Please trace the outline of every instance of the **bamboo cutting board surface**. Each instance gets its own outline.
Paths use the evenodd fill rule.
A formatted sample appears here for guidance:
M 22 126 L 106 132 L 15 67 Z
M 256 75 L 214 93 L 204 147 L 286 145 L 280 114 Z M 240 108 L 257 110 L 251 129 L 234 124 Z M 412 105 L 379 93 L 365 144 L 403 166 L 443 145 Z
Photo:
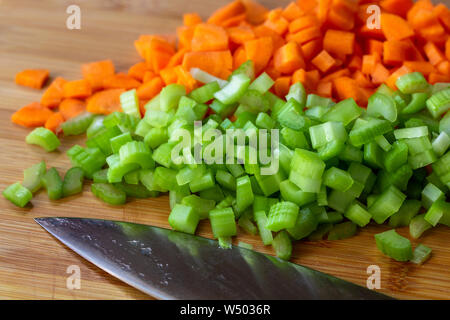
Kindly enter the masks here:
M 228 1 L 190 0 L 154 0 L 44 1 L 0 0 L 0 143 L 2 147 L 0 158 L 0 189 L 22 179 L 22 170 L 42 160 L 46 160 L 48 167 L 54 166 L 62 173 L 71 166 L 64 152 L 75 143 L 83 143 L 84 138 L 65 138 L 58 152 L 47 154 L 38 147 L 26 145 L 24 139 L 29 130 L 11 124 L 10 115 L 20 107 L 34 101 L 38 101 L 42 92 L 14 85 L 14 75 L 20 70 L 30 68 L 50 68 L 52 77 L 62 76 L 68 79 L 80 78 L 80 63 L 109 58 L 113 60 L 118 71 L 124 71 L 139 59 L 133 47 L 133 42 L 141 33 L 172 33 L 181 22 L 181 12 L 198 12 L 204 17 Z M 89 191 L 89 186 L 85 186 L 84 194 L 53 202 L 48 201 L 46 193 L 41 191 L 32 201 L 33 208 L 18 209 L 0 196 L 0 299 L 147 299 L 151 298 L 118 280 L 86 261 L 54 239 L 33 221 L 33 217 L 54 216 L 67 216 L 112 219 L 153 225 L 168 228 L 167 218 L 169 211 L 167 196 L 148 200 L 133 200 L 123 207 L 108 206 L 95 199 Z M 398 298 L 429 299 L 449 299 L 450 279 L 448 272 L 450 265 L 450 230 L 444 226 L 436 228 L 421 238 L 421 242 L 433 249 L 433 257 L 423 266 L 396 262 L 382 255 L 376 248 L 373 234 L 386 230 L 386 227 L 372 225 L 361 230 L 357 236 L 346 240 L 296 243 L 293 255 L 294 262 L 328 273 L 364 286 L 368 277 L 366 270 L 369 265 L 378 265 L 381 270 L 381 291 Z M 66 7 L 75 2 L 81 7 L 81 30 L 67 30 L 66 25 Z M 78 265 L 81 270 L 81 290 L 70 290 L 66 288 L 67 268 L 71 265 Z M 241 234 L 238 239 L 253 244 L 256 250 L 271 254 L 272 250 L 263 246 L 258 238 Z M 200 225 L 200 235 L 211 237 L 210 228 L 206 222 Z M 263 2 L 270 7 L 288 2 L 267 0 Z M 408 236 L 408 229 L 399 229 L 400 234 Z

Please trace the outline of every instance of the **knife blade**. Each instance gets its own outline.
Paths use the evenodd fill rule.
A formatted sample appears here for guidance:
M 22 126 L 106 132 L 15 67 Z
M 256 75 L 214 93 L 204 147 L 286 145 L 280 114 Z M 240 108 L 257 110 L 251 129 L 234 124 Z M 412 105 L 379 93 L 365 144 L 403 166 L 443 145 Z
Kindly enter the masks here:
M 212 299 L 247 300 L 291 299 L 393 299 L 385 295 L 323 273 L 261 253 L 235 246 L 230 249 L 220 249 L 216 241 L 171 230 L 141 224 L 95 219 L 51 217 L 49 218 L 35 218 L 36 222 L 61 242 L 87 260 L 126 283 L 158 299 L 193 299 L 197 300 Z

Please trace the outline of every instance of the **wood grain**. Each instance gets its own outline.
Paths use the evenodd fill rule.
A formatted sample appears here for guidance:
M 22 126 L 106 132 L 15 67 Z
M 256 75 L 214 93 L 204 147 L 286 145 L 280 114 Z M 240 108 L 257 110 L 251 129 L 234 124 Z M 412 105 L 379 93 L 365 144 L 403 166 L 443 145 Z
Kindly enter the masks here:
M 47 154 L 37 147 L 25 145 L 24 138 L 29 130 L 15 126 L 8 120 L 15 109 L 39 99 L 41 92 L 16 86 L 13 81 L 15 73 L 26 68 L 50 68 L 52 77 L 61 76 L 71 79 L 80 78 L 80 63 L 110 58 L 115 62 L 117 69 L 123 71 L 139 59 L 133 48 L 133 41 L 140 33 L 172 33 L 181 22 L 181 12 L 197 11 L 204 17 L 227 1 L 190 0 L 146 1 L 142 0 L 76 1 L 82 9 L 82 30 L 69 30 L 65 28 L 66 6 L 75 1 L 31 1 L 3 0 L 0 5 L 0 142 L 2 149 L 0 160 L 0 190 L 11 183 L 22 179 L 22 169 L 45 159 L 49 166 L 55 166 L 61 173 L 70 167 L 65 151 L 75 143 L 83 143 L 83 138 L 65 138 L 59 152 Z M 55 202 L 48 201 L 46 194 L 41 192 L 33 200 L 33 209 L 17 209 L 0 196 L 0 299 L 147 299 L 151 298 L 112 277 L 83 259 L 54 239 L 34 222 L 31 218 L 46 216 L 74 216 L 111 219 L 149 224 L 168 228 L 167 218 L 169 211 L 167 196 L 149 200 L 134 200 L 122 207 L 111 207 L 96 200 L 86 186 L 83 195 Z M 370 225 L 353 238 L 340 241 L 302 242 L 295 245 L 293 261 L 362 285 L 367 281 L 366 267 L 375 264 L 381 267 L 381 291 L 399 298 L 430 299 L 449 299 L 450 279 L 448 275 L 450 264 L 450 233 L 448 228 L 438 227 L 420 240 L 433 249 L 433 257 L 423 266 L 395 262 L 380 254 L 376 248 L 373 235 L 387 228 L 381 226 Z M 81 267 L 81 290 L 66 289 L 67 267 L 74 264 Z M 254 245 L 256 250 L 272 254 L 271 248 L 262 247 L 259 238 L 241 234 L 238 239 Z M 201 223 L 200 234 L 211 238 L 209 224 Z M 266 1 L 267 5 L 281 4 L 289 1 Z M 408 231 L 401 228 L 400 233 L 406 236 Z

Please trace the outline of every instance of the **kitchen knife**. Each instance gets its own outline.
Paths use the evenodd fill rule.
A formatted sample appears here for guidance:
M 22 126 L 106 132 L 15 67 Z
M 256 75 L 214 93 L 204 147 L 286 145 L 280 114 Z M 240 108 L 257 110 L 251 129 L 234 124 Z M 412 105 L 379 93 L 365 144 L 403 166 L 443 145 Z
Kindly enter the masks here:
M 220 249 L 216 241 L 175 231 L 145 225 L 123 222 L 93 219 L 75 218 L 35 218 L 36 222 L 60 241 L 86 259 L 107 272 L 134 287 L 158 299 L 228 299 L 232 300 L 269 299 L 393 299 L 382 294 L 320 272 L 267 255 L 243 248 L 234 246 L 230 249 Z

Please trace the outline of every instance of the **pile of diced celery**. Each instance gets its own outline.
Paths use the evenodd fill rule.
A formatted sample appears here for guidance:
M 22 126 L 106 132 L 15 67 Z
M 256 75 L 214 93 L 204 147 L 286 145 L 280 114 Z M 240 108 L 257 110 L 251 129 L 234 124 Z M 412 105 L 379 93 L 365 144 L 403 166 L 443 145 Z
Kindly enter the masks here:
M 273 81 L 265 72 L 255 79 L 252 62 L 248 61 L 233 73 L 228 81 L 218 79 L 198 69 L 192 70 L 193 77 L 206 84 L 187 94 L 183 85 L 171 84 L 164 88 L 159 95 L 147 103 L 145 116 L 141 119 L 136 90 L 125 92 L 121 97 L 123 111 L 100 117 L 85 113 L 65 123 L 62 128 L 65 135 L 87 133 L 86 147 L 75 145 L 67 153 L 74 167 L 62 179 L 54 168 L 47 171 L 43 162 L 26 170 L 24 182 L 13 184 L 4 191 L 4 196 L 19 206 L 24 206 L 41 186 L 47 189 L 50 199 L 58 199 L 81 191 L 84 177 L 93 181 L 91 188 L 93 194 L 109 204 L 118 205 L 125 203 L 127 198 L 157 197 L 161 192 L 169 192 L 171 212 L 168 219 L 172 229 L 194 234 L 200 220 L 209 219 L 214 236 L 224 248 L 231 247 L 231 238 L 237 234 L 237 225 L 247 233 L 260 236 L 264 245 L 272 245 L 278 257 L 289 260 L 292 252 L 292 241 L 301 239 L 316 240 L 336 240 L 350 237 L 373 220 L 377 224 L 388 223 L 391 228 L 409 226 L 412 238 L 419 238 L 424 231 L 439 224 L 450 226 L 450 203 L 446 201 L 450 184 L 450 83 L 429 85 L 420 73 L 414 72 L 400 77 L 396 83 L 398 92 L 382 84 L 370 98 L 366 109 L 359 107 L 352 98 L 335 103 L 330 99 L 306 93 L 301 83 L 293 84 L 285 100 L 270 93 Z M 212 163 L 204 158 L 202 163 L 173 163 L 172 152 L 179 142 L 179 129 L 186 130 L 201 141 L 200 150 L 204 152 L 216 139 L 223 139 L 227 129 L 242 129 L 247 138 L 234 146 L 234 163 L 227 163 L 228 150 L 219 155 L 223 163 Z M 430 249 L 421 244 L 413 253 L 410 241 L 391 230 L 375 236 L 378 248 L 387 255 L 399 261 L 423 262 L 430 254 Z M 271 164 L 251 163 L 246 156 L 238 157 L 250 149 L 250 137 L 262 138 L 257 134 L 263 129 L 268 131 L 266 148 L 256 152 L 268 152 L 279 165 L 279 169 L 271 174 L 262 174 L 262 170 Z M 51 152 L 60 144 L 52 134 L 39 127 L 27 137 L 27 142 L 37 144 Z M 275 149 L 271 142 L 271 129 L 279 129 L 279 146 Z M 203 136 L 196 136 L 194 121 L 201 121 Z M 214 128 L 220 135 L 212 139 L 204 133 Z

